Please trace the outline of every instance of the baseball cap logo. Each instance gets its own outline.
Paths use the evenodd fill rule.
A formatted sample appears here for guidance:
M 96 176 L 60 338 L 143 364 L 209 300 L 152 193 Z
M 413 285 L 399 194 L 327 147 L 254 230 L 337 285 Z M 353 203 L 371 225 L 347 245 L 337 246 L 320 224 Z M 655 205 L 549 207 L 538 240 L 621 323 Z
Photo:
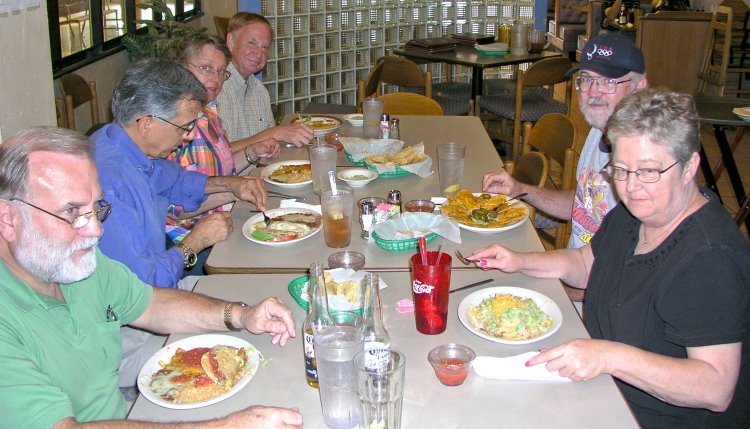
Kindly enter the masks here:
M 586 53 L 587 57 L 588 60 L 592 60 L 593 56 L 596 55 L 603 57 L 608 57 L 612 55 L 613 55 L 613 51 L 611 47 L 603 47 L 599 48 L 595 43 L 591 51 Z

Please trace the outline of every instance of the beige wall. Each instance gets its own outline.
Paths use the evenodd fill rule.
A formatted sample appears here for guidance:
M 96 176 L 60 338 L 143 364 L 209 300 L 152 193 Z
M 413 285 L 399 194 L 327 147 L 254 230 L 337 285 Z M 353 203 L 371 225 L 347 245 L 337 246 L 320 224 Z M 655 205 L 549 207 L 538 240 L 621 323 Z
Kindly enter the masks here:
M 0 98 L 0 141 L 11 136 L 21 129 L 36 125 L 56 125 L 56 120 L 53 95 L 52 73 L 50 56 L 46 2 L 41 1 L 39 6 L 16 12 L 0 14 Z

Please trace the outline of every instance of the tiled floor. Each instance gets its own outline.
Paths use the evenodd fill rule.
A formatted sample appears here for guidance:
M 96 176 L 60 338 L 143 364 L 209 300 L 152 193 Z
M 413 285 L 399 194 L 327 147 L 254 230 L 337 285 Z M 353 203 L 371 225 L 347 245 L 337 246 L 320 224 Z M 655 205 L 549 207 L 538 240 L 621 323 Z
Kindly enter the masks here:
M 734 157 L 740 173 L 746 192 L 750 192 L 750 130 L 747 130 L 734 153 Z M 717 181 L 718 189 L 725 207 L 733 218 L 737 212 L 739 205 L 733 191 L 728 175 L 724 172 Z M 721 156 L 711 126 L 703 125 L 701 129 L 701 137 L 710 165 L 715 166 Z M 575 153 L 579 154 L 591 126 L 586 123 L 578 106 L 576 93 L 573 98 L 573 110 L 571 116 L 578 129 L 578 140 Z M 560 84 L 556 89 L 556 98 L 564 99 L 564 85 Z M 728 129 L 727 137 L 730 142 L 737 129 Z M 747 239 L 750 240 L 746 226 L 742 225 L 741 230 Z M 700 172 L 697 180 L 702 184 L 706 184 Z

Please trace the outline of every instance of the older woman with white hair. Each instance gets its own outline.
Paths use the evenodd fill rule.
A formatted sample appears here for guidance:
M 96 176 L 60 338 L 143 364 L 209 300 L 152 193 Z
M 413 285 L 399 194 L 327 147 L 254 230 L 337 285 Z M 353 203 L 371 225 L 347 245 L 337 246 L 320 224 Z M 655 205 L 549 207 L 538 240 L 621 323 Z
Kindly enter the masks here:
M 699 122 L 691 96 L 650 88 L 625 97 L 608 122 L 608 136 L 613 143 L 613 160 L 602 173 L 613 177 L 621 202 L 607 217 L 592 242 L 581 248 L 539 253 L 517 253 L 497 245 L 476 251 L 470 258 L 483 269 L 494 269 L 562 280 L 570 285 L 588 290 L 584 306 L 585 324 L 592 339 L 578 339 L 544 350 L 527 362 L 528 366 L 545 364 L 547 369 L 576 381 L 589 380 L 603 374 L 612 375 L 642 426 L 646 428 L 750 428 L 750 246 L 714 195 L 696 184 L 695 176 L 699 166 Z

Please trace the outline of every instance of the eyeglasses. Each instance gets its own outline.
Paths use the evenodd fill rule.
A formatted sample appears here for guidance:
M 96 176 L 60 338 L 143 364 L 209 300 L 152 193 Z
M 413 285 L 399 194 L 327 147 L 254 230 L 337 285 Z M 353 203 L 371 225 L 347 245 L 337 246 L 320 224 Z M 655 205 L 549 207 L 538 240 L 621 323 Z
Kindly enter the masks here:
M 181 130 L 186 134 L 189 134 L 194 128 L 196 124 L 196 119 L 195 119 L 188 123 L 184 125 L 178 125 L 172 122 L 158 116 L 151 114 L 147 115 L 144 117 L 149 117 L 157 119 L 161 121 L 169 124 Z M 139 118 L 135 121 L 137 122 L 142 118 Z
M 607 164 L 604 169 L 607 175 L 618 181 L 625 181 L 632 172 L 641 183 L 654 183 L 660 181 L 661 175 L 679 163 L 677 160 L 675 163 L 661 170 L 650 168 L 643 168 L 632 171 L 619 167 L 617 167 Z
M 225 69 L 217 69 L 211 66 L 206 65 L 200 66 L 202 65 L 189 64 L 199 70 L 202 74 L 208 76 L 213 76 L 215 73 L 220 79 L 227 80 L 231 77 L 231 72 Z
M 578 75 L 575 80 L 575 87 L 577 91 L 585 93 L 591 89 L 595 82 L 600 92 L 604 94 L 611 94 L 615 93 L 619 84 L 631 81 L 633 79 L 626 79 L 619 81 L 612 78 L 599 77 L 595 77 L 584 75 Z
M 95 216 L 101 223 L 105 220 L 111 212 L 112 205 L 103 199 L 97 202 L 98 208 L 95 208 L 93 211 L 75 216 L 72 220 L 62 217 L 39 207 L 21 199 L 16 198 L 12 198 L 11 201 L 18 201 L 65 222 L 69 224 L 74 229 L 80 229 L 88 225 L 92 217 Z

